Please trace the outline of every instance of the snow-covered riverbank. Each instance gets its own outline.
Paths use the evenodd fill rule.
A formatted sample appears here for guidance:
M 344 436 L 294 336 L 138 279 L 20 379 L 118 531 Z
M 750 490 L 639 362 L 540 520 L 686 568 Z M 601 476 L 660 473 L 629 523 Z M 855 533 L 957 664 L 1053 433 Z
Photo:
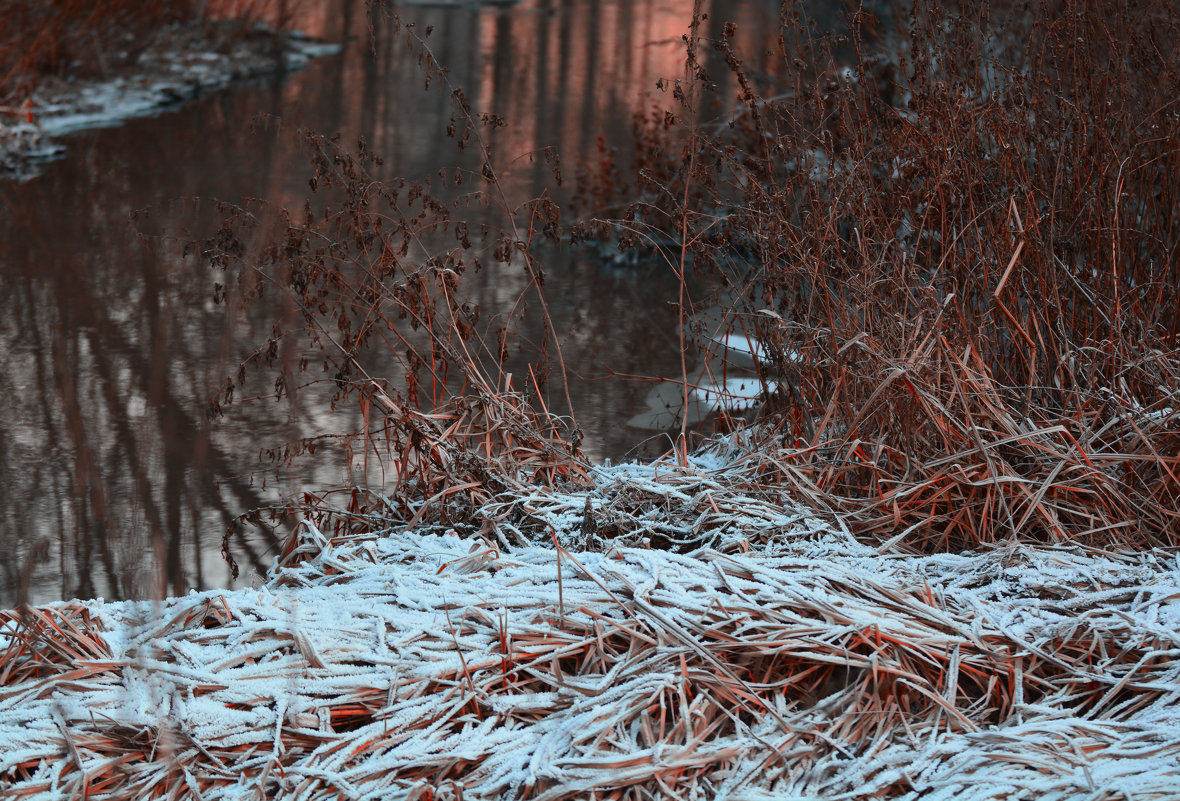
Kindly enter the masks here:
M 339 46 L 313 41 L 297 33 L 277 34 L 263 30 L 221 41 L 199 26 L 172 26 L 156 32 L 151 41 L 131 63 L 124 63 L 116 52 L 110 60 L 123 65 L 111 68 L 106 76 L 93 79 L 42 78 L 31 99 L 15 106 L 0 106 L 0 177 L 30 178 L 38 174 L 39 164 L 63 154 L 66 146 L 61 137 L 80 130 L 119 124 L 127 119 L 159 113 L 205 92 L 217 90 L 236 82 L 305 66 L 311 59 L 337 50 Z
M 500 495 L 480 513 L 490 524 L 482 537 L 464 539 L 440 529 L 383 528 L 378 514 L 354 517 L 353 532 L 334 538 L 309 525 L 262 587 L 143 603 L 73 602 L 8 615 L 0 632 L 0 786 L 6 798 L 41 799 L 92 797 L 297 798 L 674 798 L 1175 799 L 1180 780 L 1180 567 L 1170 551 L 1122 554 L 1011 545 L 982 553 L 922 557 L 878 551 L 749 483 L 749 471 L 716 451 L 681 468 L 666 463 L 592 468 L 589 484 Z M 510 545 L 526 529 L 546 529 L 564 546 Z M 706 543 L 682 553 L 641 547 L 644 540 L 678 540 Z M 631 547 L 611 547 L 605 534 L 624 534 Z

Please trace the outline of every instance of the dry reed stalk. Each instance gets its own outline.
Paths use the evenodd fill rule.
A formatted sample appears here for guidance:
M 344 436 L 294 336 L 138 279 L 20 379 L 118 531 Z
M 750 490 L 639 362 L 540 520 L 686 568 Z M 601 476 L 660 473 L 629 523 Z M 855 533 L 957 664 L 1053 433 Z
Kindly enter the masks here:
M 790 462 L 793 470 L 780 472 L 783 483 L 802 493 L 819 491 L 826 503 L 863 537 L 880 541 L 906 531 L 905 545 L 922 551 L 953 549 L 993 540 L 1012 538 L 1052 542 L 1110 543 L 1124 546 L 1174 544 L 1180 537 L 1180 482 L 1166 455 L 1180 447 L 1180 417 L 1173 408 L 1146 410 L 1114 392 L 1094 393 L 1102 404 L 1078 403 L 1079 411 L 1069 417 L 1030 409 L 1022 416 L 990 376 L 945 349 L 941 355 L 952 385 L 937 387 L 911 365 L 897 365 L 855 419 L 849 432 L 807 449 L 785 448 L 775 426 L 753 431 L 747 445 L 752 453 L 774 454 L 779 463 Z M 930 439 L 924 460 L 881 433 L 871 435 L 859 427 L 865 419 L 902 404 L 922 410 L 923 418 L 910 417 L 910 437 L 925 432 Z M 1176 382 L 1180 375 L 1161 375 L 1161 381 Z M 871 441 L 850 436 L 858 430 Z
M 0 686 L 21 685 L 37 679 L 64 674 L 71 678 L 83 677 L 109 668 L 110 649 L 102 635 L 102 628 L 91 619 L 90 610 L 83 604 L 67 604 L 50 610 L 24 607 L 11 611 L 0 612 L 0 633 L 5 649 L 0 659 Z
M 455 397 L 426 412 L 396 402 L 373 381 L 365 395 L 382 413 L 381 422 L 370 430 L 382 438 L 387 481 L 380 490 L 346 489 L 319 495 L 308 493 L 297 509 L 337 536 L 349 536 L 356 528 L 399 521 L 404 527 L 433 526 L 453 527 L 466 533 L 477 532 L 492 524 L 479 510 L 500 493 L 524 493 L 529 489 L 584 485 L 588 479 L 588 463 L 574 441 L 563 436 L 568 426 L 560 417 L 533 409 L 522 395 L 509 392 Z M 239 525 L 259 520 L 259 509 L 245 515 L 225 532 L 222 550 L 236 575 L 237 566 L 230 556 L 230 541 Z M 284 558 L 308 552 L 291 539 L 284 548 Z M 294 509 L 286 505 L 270 511 L 276 519 L 287 517 Z M 347 499 L 340 506 L 328 502 L 342 495 Z

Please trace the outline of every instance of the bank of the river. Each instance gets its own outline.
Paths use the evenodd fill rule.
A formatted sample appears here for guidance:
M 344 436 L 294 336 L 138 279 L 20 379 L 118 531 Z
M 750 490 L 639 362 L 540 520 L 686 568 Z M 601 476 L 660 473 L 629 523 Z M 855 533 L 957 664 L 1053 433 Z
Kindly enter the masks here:
M 0 792 L 13 799 L 252 798 L 720 798 L 1174 799 L 1180 774 L 1180 572 L 1173 552 L 1122 554 L 1014 545 L 983 552 L 919 557 L 866 546 L 757 482 L 758 459 L 725 439 L 680 467 L 667 462 L 591 468 L 585 481 L 504 491 L 476 512 L 483 535 L 462 538 L 440 526 L 407 527 L 379 510 L 331 513 L 306 526 L 258 589 L 198 593 L 157 603 L 80 601 L 3 614 L 0 644 Z M 526 544 L 541 531 L 564 545 Z M 680 542 L 681 553 L 643 546 Z
M 314 41 L 296 32 L 279 33 L 260 27 L 247 34 L 219 35 L 216 28 L 197 25 L 169 25 L 155 31 L 139 55 L 131 60 L 112 58 L 113 66 L 102 75 L 88 78 L 42 77 L 31 97 L 17 104 L 0 105 L 0 177 L 30 178 L 39 173 L 38 165 L 65 153 L 64 136 L 77 131 L 119 124 L 126 119 L 160 113 L 198 95 L 238 82 L 305 66 L 311 58 L 338 50 L 338 45 Z

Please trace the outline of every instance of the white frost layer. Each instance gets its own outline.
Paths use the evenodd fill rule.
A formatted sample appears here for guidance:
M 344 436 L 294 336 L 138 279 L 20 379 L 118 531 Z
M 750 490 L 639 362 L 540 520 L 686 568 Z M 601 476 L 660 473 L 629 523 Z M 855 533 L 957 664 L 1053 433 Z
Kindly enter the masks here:
M 535 786 L 609 790 L 602 765 L 610 759 L 617 782 L 713 757 L 729 766 L 688 797 L 729 799 L 898 797 L 962 801 L 1097 798 L 1175 799 L 1180 775 L 1180 567 L 1174 553 L 1090 554 L 1071 549 L 1006 548 L 983 554 L 910 557 L 881 555 L 798 510 L 750 497 L 742 531 L 762 534 L 772 546 L 742 554 L 706 549 L 687 554 L 637 548 L 577 553 L 560 561 L 552 548 L 529 546 L 503 551 L 490 542 L 403 531 L 333 543 L 313 528 L 304 537 L 310 561 L 275 573 L 263 589 L 195 594 L 159 603 L 85 603 L 104 628 L 116 670 L 91 680 L 57 678 L 0 687 L 0 789 L 36 801 L 70 798 L 80 788 L 60 775 L 70 758 L 95 771 L 105 763 L 86 746 L 118 724 L 126 732 L 165 732 L 176 763 L 222 759 L 225 775 L 200 795 L 210 801 L 266 797 L 380 799 L 405 797 L 418 785 L 386 779 L 399 770 L 471 762 L 463 780 L 464 798 L 518 798 Z M 823 722 L 830 709 L 787 706 L 727 735 L 652 751 L 631 743 L 633 712 L 676 697 L 685 672 L 709 667 L 707 653 L 726 654 L 727 640 L 712 637 L 716 622 L 737 616 L 786 659 L 799 658 L 854 631 L 875 630 L 879 642 L 926 640 L 935 651 L 979 646 L 998 655 L 1039 654 L 1037 643 L 1080 630 L 1115 634 L 1128 649 L 1149 646 L 1154 662 L 1111 672 L 1117 653 L 1095 646 L 1092 673 L 1078 681 L 1098 684 L 1110 699 L 1098 708 L 1070 708 L 1067 695 L 1028 700 L 996 726 L 923 725 L 881 742 L 857 743 Z M 564 542 L 578 539 L 579 509 L 617 493 L 661 492 L 670 504 L 698 501 L 722 486 L 726 462 L 716 454 L 695 460 L 687 470 L 664 464 L 595 468 L 596 491 L 531 497 L 525 505 Z M 609 637 L 614 627 L 628 627 L 660 642 L 644 659 L 620 660 L 605 674 L 566 675 L 538 693 L 497 693 L 504 642 L 515 642 L 515 664 L 535 662 L 546 676 L 573 628 Z M 364 702 L 373 718 L 356 731 L 332 732 L 330 707 Z M 205 605 L 233 619 L 213 629 L 185 621 Z M 1119 693 L 1130 686 L 1156 695 L 1129 709 Z M 281 733 L 306 735 L 306 751 L 285 753 Z M 31 780 L 9 786 L 15 766 L 33 761 Z M 797 730 L 820 731 L 801 748 Z M 783 765 L 774 752 L 796 754 Z M 954 690 L 930 685 L 934 696 Z

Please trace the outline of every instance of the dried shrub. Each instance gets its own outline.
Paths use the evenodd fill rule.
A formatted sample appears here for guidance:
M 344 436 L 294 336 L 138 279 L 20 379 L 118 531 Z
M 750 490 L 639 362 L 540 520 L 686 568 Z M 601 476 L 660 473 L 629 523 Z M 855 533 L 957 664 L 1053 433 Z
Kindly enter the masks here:
M 503 121 L 472 109 L 461 90 L 448 82 L 424 39 L 407 25 L 406 36 L 430 85 L 448 93 L 454 110 L 448 133 L 456 139 L 458 168 L 443 172 L 436 184 L 383 177 L 382 160 L 361 141 L 351 150 L 336 140 L 309 132 L 303 134 L 312 166 L 307 199 L 298 211 L 265 204 L 223 205 L 220 228 L 189 248 L 220 272 L 214 297 L 249 314 L 267 313 L 275 319 L 271 338 L 245 361 L 208 408 L 213 416 L 244 396 L 257 397 L 258 376 L 274 375 L 272 399 L 294 398 L 301 392 L 322 392 L 360 414 L 362 430 L 327 433 L 269 453 L 279 466 L 322 445 L 341 443 L 363 465 L 360 485 L 376 470 L 380 512 L 402 522 L 470 526 L 473 512 L 499 491 L 531 483 L 549 486 L 585 478 L 585 459 L 578 447 L 582 434 L 571 420 L 544 406 L 549 373 L 565 388 L 565 365 L 541 287 L 544 273 L 535 246 L 560 236 L 560 211 L 546 196 L 510 207 L 482 131 Z M 508 315 L 488 315 L 465 293 L 464 276 L 492 262 L 525 275 L 525 288 Z M 529 301 L 537 305 L 548 336 L 535 359 L 520 358 L 516 328 Z M 455 210 L 468 207 L 485 210 L 483 223 Z M 369 508 L 370 496 L 346 504 L 354 512 Z M 293 509 L 283 504 L 272 511 L 276 519 L 286 518 Z M 259 509 L 239 521 L 264 525 Z M 315 511 L 321 499 L 310 496 L 301 511 Z M 236 528 L 226 533 L 226 556 Z
M 672 88 L 672 98 L 666 133 L 642 137 L 635 161 L 643 197 L 622 212 L 616 224 L 677 243 L 680 263 L 715 276 L 730 309 L 729 326 L 758 340 L 773 432 L 754 446 L 791 467 L 765 476 L 821 497 L 862 535 L 927 550 L 955 549 L 1011 537 L 1138 546 L 1177 542 L 1180 531 L 1180 258 L 1180 117 L 1171 101 L 1180 82 L 1180 18 L 1167 3 L 1109 5 L 1080 0 L 1023 4 L 912 3 L 907 29 L 890 36 L 866 9 L 849 15 L 847 36 L 818 36 L 796 9 L 783 14 L 777 71 L 754 75 L 745 68 L 732 24 L 717 41 L 705 41 L 695 22 L 687 39 L 686 76 Z M 719 68 L 732 74 L 732 94 L 720 95 L 713 80 Z M 584 232 L 602 231 L 599 217 Z

